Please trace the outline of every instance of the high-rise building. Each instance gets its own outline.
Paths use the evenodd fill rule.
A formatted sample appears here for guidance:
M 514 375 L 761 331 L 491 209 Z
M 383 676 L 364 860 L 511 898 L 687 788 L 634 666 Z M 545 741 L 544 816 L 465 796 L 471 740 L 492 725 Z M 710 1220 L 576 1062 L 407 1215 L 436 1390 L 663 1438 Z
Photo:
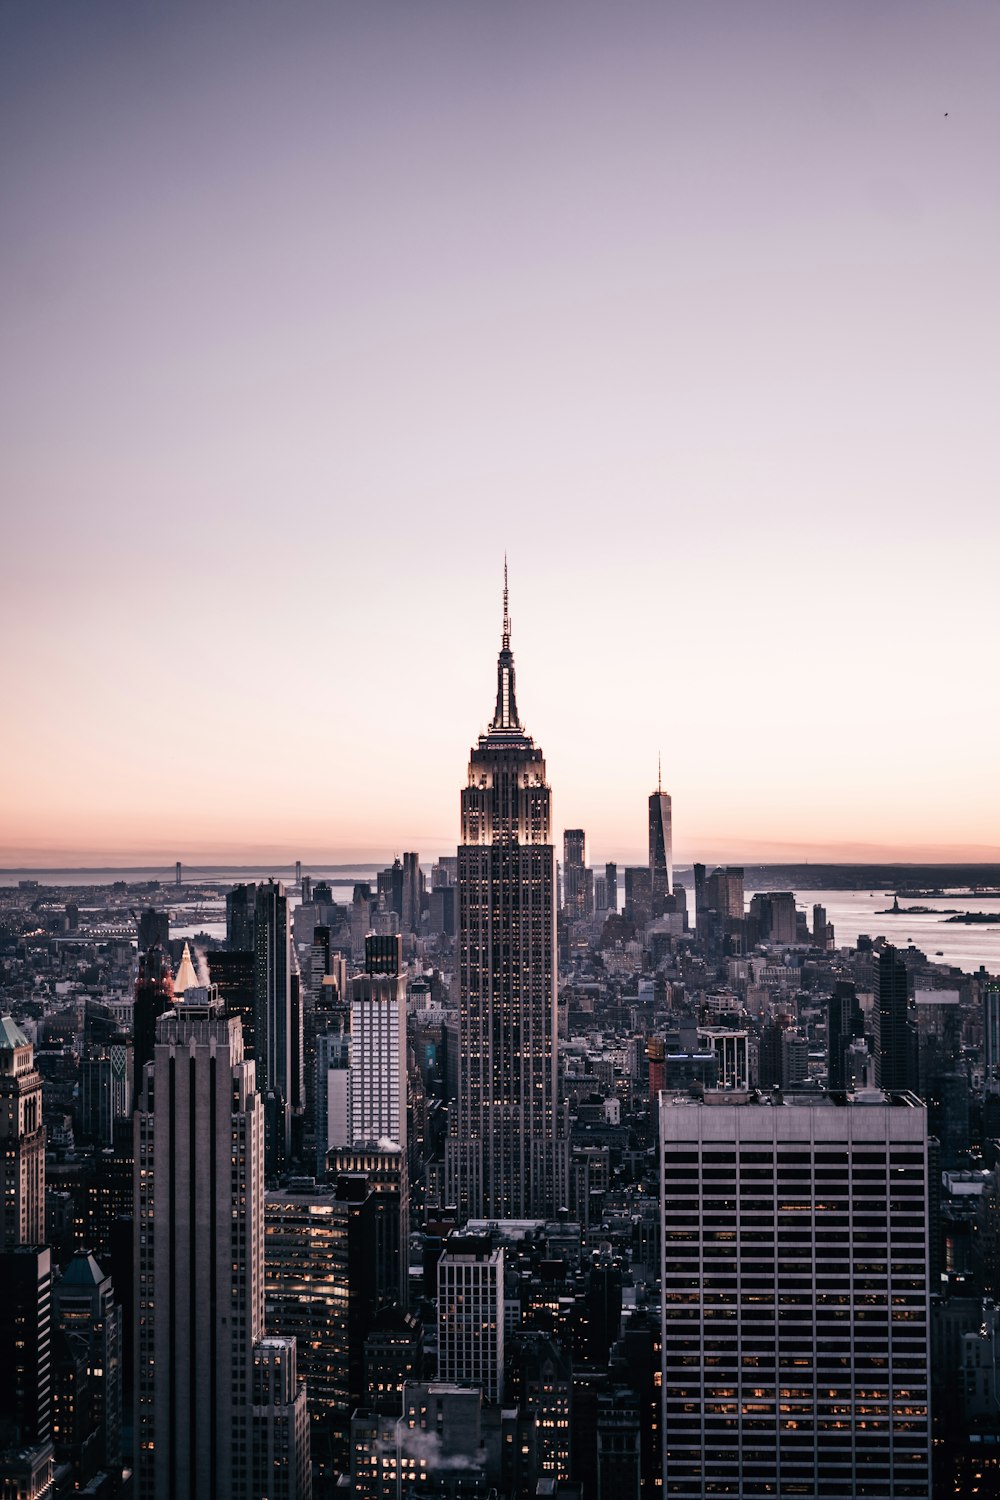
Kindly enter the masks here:
M 551 838 L 551 799 L 542 752 L 524 731 L 518 715 L 505 575 L 503 630 L 497 673 L 497 698 L 492 722 L 470 754 L 468 782 L 461 795 L 462 840 L 458 853 L 459 931 L 457 960 L 460 998 L 460 1081 L 453 1133 L 446 1146 L 446 1192 L 449 1200 L 474 1217 L 549 1217 L 568 1202 L 568 1140 L 558 1098 L 555 879 L 555 853 Z
M 499 1402 L 503 1395 L 504 1367 L 504 1254 L 502 1246 L 494 1246 L 490 1235 L 471 1235 L 452 1233 L 438 1262 L 438 1349 L 439 1375 L 442 1382 L 479 1387 L 485 1400 Z
M 90 1387 L 90 1422 L 96 1439 L 93 1464 L 109 1473 L 122 1468 L 122 1310 L 117 1301 L 111 1279 L 87 1251 L 77 1251 L 53 1290 L 53 1321 L 55 1327 L 78 1343 L 84 1355 L 84 1367 Z
M 171 1500 L 181 1494 L 250 1500 L 250 1389 L 254 1344 L 263 1331 L 263 1110 L 252 1061 L 244 1060 L 241 1025 L 209 991 L 193 988 L 158 1020 L 154 1060 L 145 1069 L 135 1128 L 135 1255 L 137 1264 L 135 1390 L 136 1466 L 139 1500 Z
M 624 915 L 627 920 L 641 926 L 649 921 L 653 911 L 651 885 L 651 875 L 648 866 L 641 867 L 626 867 L 624 874 Z
M 916 1041 L 914 1029 L 909 1025 L 908 974 L 903 958 L 893 946 L 888 945 L 875 955 L 873 1020 L 874 1039 L 875 1081 L 878 1087 L 891 1091 L 916 1088 Z
M 658 915 L 665 897 L 673 895 L 672 813 L 670 795 L 662 790 L 662 774 L 659 773 L 657 790 L 650 795 L 648 804 L 649 842 L 649 863 L 653 912 Z
M 106 1043 L 96 1043 L 88 1046 L 81 1064 L 81 1122 L 83 1135 L 100 1149 L 112 1148 L 119 1123 L 130 1120 L 133 1103 L 133 1046 L 131 1037 L 119 1032 Z
M 42 1079 L 35 1066 L 33 1045 L 10 1016 L 0 1017 L 0 1249 L 6 1250 L 21 1245 L 40 1245 L 45 1239 L 45 1142 L 42 1118 Z
M 605 875 L 607 891 L 607 905 L 610 912 L 617 914 L 618 908 L 618 876 L 617 863 L 610 862 L 605 865 Z
M 664 1450 L 663 1494 L 681 1500 L 774 1494 L 888 1497 L 930 1495 L 927 1111 L 915 1096 L 865 1089 L 846 1104 L 843 1097 L 805 1091 L 771 1103 L 707 1094 L 704 1103 L 664 1100 L 660 1111 Z
M 255 946 L 256 884 L 237 884 L 226 896 L 227 945 L 230 950 L 254 953 Z
M 864 1018 L 853 982 L 840 980 L 836 982 L 834 990 L 828 1001 L 828 1064 L 827 1087 L 832 1090 L 841 1090 L 851 1086 L 847 1063 L 847 1053 L 852 1042 L 864 1036 Z
M 51 1363 L 52 1353 L 52 1270 L 50 1249 L 36 1245 L 19 1244 L 16 1248 L 0 1249 L 0 1471 L 0 1493 L 13 1499 L 50 1500 L 53 1471 Z
M 245 1058 L 255 1057 L 255 956 L 253 950 L 235 949 L 209 951 L 207 958 L 211 982 L 224 1004 L 226 1015 L 239 1017 L 241 1021 Z
M 366 945 L 366 972 L 347 981 L 350 1012 L 350 1136 L 352 1141 L 388 1139 L 405 1151 L 407 1130 L 406 1069 L 406 983 L 397 964 L 385 963 L 388 944 L 398 953 L 399 937 L 368 937 Z
M 322 1479 L 332 1481 L 346 1462 L 346 1438 L 351 1410 L 364 1399 L 364 1344 L 376 1311 L 374 1278 L 371 1273 L 376 1251 L 376 1197 L 365 1177 L 343 1177 L 328 1185 L 293 1178 L 287 1188 L 268 1192 L 265 1201 L 265 1288 L 267 1329 L 297 1341 L 300 1373 L 305 1377 L 317 1469 Z
M 296 1339 L 267 1335 L 254 1346 L 251 1391 L 251 1495 L 272 1500 L 310 1500 L 312 1488 L 308 1415 L 305 1384 L 297 1375 Z
M 173 991 L 169 964 L 164 947 L 155 944 L 144 953 L 140 954 L 133 1010 L 133 1090 L 132 1111 L 136 1109 L 145 1065 L 152 1061 L 155 1044 L 156 1022 L 172 1001 Z
M 984 1085 L 989 1095 L 1000 1095 L 1000 982 L 990 981 L 985 985 L 983 993 L 984 1078 Z
M 580 920 L 588 915 L 587 902 L 586 835 L 584 829 L 566 829 L 564 833 L 563 862 L 562 874 L 563 880 L 563 907 L 569 920 Z
M 402 903 L 400 912 L 402 928 L 405 933 L 418 933 L 420 929 L 423 889 L 423 879 L 420 868 L 419 854 L 415 852 L 404 852 L 403 857 L 402 882 Z
M 168 948 L 170 937 L 170 928 L 169 913 L 150 907 L 142 912 L 138 920 L 137 938 L 138 950 L 141 955 L 157 944 L 164 950 Z
M 786 892 L 773 892 L 753 894 L 750 902 L 749 917 L 754 940 L 777 945 L 794 944 L 797 940 L 797 918 L 794 893 Z
M 269 1156 L 266 1167 L 269 1176 L 274 1174 L 291 1148 L 291 1111 L 295 1101 L 292 977 L 287 898 L 283 884 L 272 879 L 257 886 L 255 909 L 255 1010 L 254 1033 L 257 1082 L 261 1092 L 271 1096 L 275 1127 L 268 1140 Z

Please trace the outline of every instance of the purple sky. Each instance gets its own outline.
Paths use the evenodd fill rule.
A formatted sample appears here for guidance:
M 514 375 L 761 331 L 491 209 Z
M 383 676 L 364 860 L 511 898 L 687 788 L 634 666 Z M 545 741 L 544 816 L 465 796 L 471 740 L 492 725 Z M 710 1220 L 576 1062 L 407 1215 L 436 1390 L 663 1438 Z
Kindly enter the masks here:
M 547 756 L 558 827 L 587 826 L 594 859 L 638 854 L 660 747 L 681 858 L 885 854 L 1000 857 L 996 625 L 1000 9 L 991 3 L 464 3 L 154 4 L 7 0 L 0 10 L 0 625 L 4 640 L 0 861 L 273 854 L 333 857 L 454 844 L 468 748 L 492 707 L 503 549 L 509 550 L 520 706 Z

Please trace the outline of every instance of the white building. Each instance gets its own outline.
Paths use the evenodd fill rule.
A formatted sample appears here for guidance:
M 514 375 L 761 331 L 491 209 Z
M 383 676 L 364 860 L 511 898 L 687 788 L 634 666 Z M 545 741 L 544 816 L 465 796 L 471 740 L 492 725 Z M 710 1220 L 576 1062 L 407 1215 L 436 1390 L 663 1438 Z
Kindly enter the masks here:
M 349 1120 L 349 1144 L 365 1140 L 388 1140 L 406 1150 L 406 984 L 404 976 L 379 973 L 365 973 L 349 980 L 350 1023 Z
M 929 1496 L 930 1478 L 926 1110 L 915 1096 L 863 1089 L 845 1105 L 826 1094 L 787 1096 L 782 1104 L 710 1093 L 703 1104 L 661 1096 L 664 1495 L 685 1500 L 720 1494 L 742 1497 L 775 1493 L 838 1497 Z
M 479 1388 L 485 1399 L 499 1403 L 503 1394 L 504 1360 L 504 1255 L 502 1247 L 494 1248 L 491 1235 L 451 1234 L 438 1264 L 438 1351 L 440 1381 Z

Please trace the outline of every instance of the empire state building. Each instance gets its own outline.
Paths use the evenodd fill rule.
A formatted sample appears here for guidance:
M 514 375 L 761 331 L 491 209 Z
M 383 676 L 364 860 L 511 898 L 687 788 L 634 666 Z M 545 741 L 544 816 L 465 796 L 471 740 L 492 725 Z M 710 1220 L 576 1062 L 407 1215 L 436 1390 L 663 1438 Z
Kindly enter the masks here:
M 551 799 L 542 752 L 524 731 L 517 711 L 505 565 L 503 632 L 499 656 L 496 706 L 492 722 L 471 752 L 467 784 L 461 795 L 461 843 L 458 850 L 460 1025 L 459 1098 L 446 1151 L 446 1195 L 465 1215 L 476 1218 L 548 1218 L 568 1202 L 568 1146 L 558 1090 L 556 963 L 555 852 L 551 837 Z

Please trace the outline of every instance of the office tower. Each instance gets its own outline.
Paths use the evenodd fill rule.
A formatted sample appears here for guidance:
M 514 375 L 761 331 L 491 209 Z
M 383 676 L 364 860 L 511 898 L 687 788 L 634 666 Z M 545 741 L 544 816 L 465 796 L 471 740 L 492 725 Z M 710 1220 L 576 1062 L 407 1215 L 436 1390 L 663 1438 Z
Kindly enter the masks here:
M 169 912 L 162 912 L 150 907 L 141 913 L 138 921 L 137 938 L 138 951 L 141 955 L 157 944 L 164 950 L 168 948 L 170 936 Z
M 456 889 L 452 886 L 443 885 L 433 888 L 430 894 L 428 911 L 430 933 L 436 936 L 440 935 L 454 937 L 456 928 L 455 914 L 456 906 Z
M 224 1005 L 226 1015 L 239 1017 L 242 1025 L 244 1056 L 249 1059 L 255 1056 L 255 956 L 252 950 L 229 949 L 211 951 L 206 955 L 211 983 Z
M 369 936 L 366 943 L 366 972 L 348 981 L 351 1047 L 350 1082 L 350 1135 L 352 1141 L 388 1139 L 406 1150 L 406 979 L 399 974 L 398 955 L 400 938 Z
M 752 896 L 748 916 L 753 940 L 778 945 L 794 944 L 797 940 L 797 918 L 794 893 L 773 893 L 758 893 Z
M 329 1185 L 294 1178 L 286 1189 L 267 1192 L 265 1200 L 264 1272 L 267 1328 L 272 1332 L 297 1341 L 299 1372 L 305 1379 L 317 1475 L 328 1481 L 346 1466 L 346 1443 L 351 1411 L 364 1400 L 364 1343 L 377 1312 L 371 1268 L 375 1259 L 376 1197 L 366 1178 L 342 1176 Z
M 584 829 L 566 829 L 564 834 L 563 869 L 563 907 L 569 920 L 578 920 L 587 916 L 586 901 L 587 888 L 586 881 L 586 837 Z
M 788 1028 L 782 1035 L 781 1083 L 783 1088 L 793 1088 L 803 1085 L 808 1077 L 808 1042 L 806 1038 Z
M 702 917 L 702 913 L 706 908 L 706 865 L 696 862 L 693 866 L 693 876 L 695 900 L 695 914 L 696 928 L 700 928 Z
M 551 838 L 551 800 L 542 752 L 525 733 L 518 716 L 505 578 L 503 628 L 494 719 L 470 754 L 468 782 L 461 795 L 462 842 L 458 852 L 460 1035 L 460 1082 L 452 1136 L 446 1144 L 446 1189 L 448 1200 L 475 1217 L 549 1217 L 568 1202 L 568 1145 L 558 1099 L 555 883 L 555 853 Z
M 301 860 L 295 860 L 295 882 L 297 886 L 301 887 L 302 877 L 302 865 Z
M 908 1019 L 908 973 L 902 957 L 894 947 L 888 945 L 875 955 L 873 1021 L 874 1038 L 875 1080 L 878 1087 L 890 1091 L 914 1088 L 916 1084 L 915 1054 L 916 1050 L 915 1036 Z
M 438 1348 L 439 1374 L 442 1382 L 479 1387 L 485 1400 L 499 1402 L 503 1395 L 504 1363 L 504 1254 L 502 1246 L 493 1247 L 491 1235 L 467 1235 L 452 1233 L 438 1263 Z
M 715 869 L 704 883 L 704 904 L 725 922 L 742 920 L 744 916 L 744 869 L 740 867 L 720 867 Z
M 404 973 L 402 939 L 400 934 L 373 934 L 367 934 L 365 942 L 364 965 L 366 974 L 398 977 Z
M 609 911 L 617 915 L 618 908 L 618 872 L 616 863 L 606 863 L 605 868 L 605 877 L 607 889 L 607 906 Z
M 0 1251 L 0 1466 L 0 1493 L 15 1500 L 27 1497 L 49 1500 L 53 1472 L 51 1366 L 52 1267 L 49 1248 L 23 1244 Z
M 855 985 L 848 981 L 837 981 L 827 1006 L 828 1026 L 828 1064 L 827 1087 L 832 1090 L 841 1090 L 852 1086 L 847 1069 L 847 1054 L 852 1042 L 864 1036 L 864 1017 L 857 998 Z
M 175 865 L 175 886 L 180 887 L 182 883 L 182 863 L 178 860 Z
M 916 1097 L 869 1089 L 847 1104 L 826 1093 L 800 1093 L 773 1104 L 706 1095 L 706 1103 L 665 1101 L 660 1111 L 664 1450 L 663 1494 L 685 1500 L 717 1495 L 901 1496 L 929 1496 L 930 1479 L 926 1110 Z
M 367 1269 L 376 1308 L 394 1304 L 406 1309 L 409 1301 L 409 1180 L 407 1153 L 398 1145 L 387 1139 L 370 1139 L 330 1148 L 327 1158 L 327 1178 L 338 1181 L 341 1177 L 364 1178 L 374 1192 L 375 1240 L 373 1255 Z
M 380 1302 L 388 1296 L 405 1307 L 408 1297 L 409 1187 L 407 1167 L 407 1043 L 405 978 L 400 974 L 401 938 L 370 935 L 366 941 L 366 972 L 348 981 L 350 1012 L 350 1061 L 348 1091 L 348 1147 L 352 1152 L 364 1147 L 379 1157 L 370 1164 L 376 1175 L 389 1172 L 381 1185 L 385 1194 L 379 1204 L 379 1247 L 377 1276 Z M 341 1173 L 367 1171 L 361 1164 L 347 1159 L 342 1149 L 334 1153 L 330 1169 Z
M 137 1266 L 135 1389 L 136 1465 L 139 1500 L 171 1500 L 181 1494 L 250 1500 L 250 1385 L 254 1342 L 261 1336 L 263 1317 L 263 1105 L 256 1090 L 255 1063 L 244 1059 L 240 1020 L 224 1016 L 222 1004 L 209 991 L 194 989 L 158 1020 L 154 1060 L 145 1070 L 135 1128 L 135 1254 Z
M 399 1416 L 402 1408 L 403 1389 L 406 1382 L 420 1380 L 423 1372 L 423 1325 L 412 1315 L 395 1306 L 381 1308 L 374 1317 L 364 1345 L 366 1406 L 379 1412 Z
M 100 1149 L 113 1147 L 116 1127 L 131 1118 L 134 1094 L 132 1037 L 118 1032 L 108 1043 L 89 1045 L 81 1062 L 81 1123 L 83 1135 Z
M 593 881 L 594 897 L 594 908 L 596 913 L 606 914 L 609 910 L 607 881 L 605 876 L 595 876 Z
M 111 1472 L 121 1468 L 122 1448 L 123 1347 L 122 1310 L 117 1301 L 111 1279 L 87 1251 L 77 1251 L 53 1289 L 53 1325 L 81 1349 L 86 1377 L 90 1387 L 90 1425 L 96 1438 L 93 1457 L 95 1467 Z
M 403 931 L 407 933 L 418 933 L 420 929 L 423 885 L 418 852 L 404 852 L 403 857 L 402 884 L 402 904 L 400 913 Z
M 618 1387 L 598 1395 L 596 1428 L 597 1448 L 597 1500 L 640 1500 L 642 1472 L 639 1398 L 633 1390 L 625 1386 Z
M 666 1048 L 663 1038 L 650 1038 L 645 1049 L 648 1066 L 649 1092 L 650 1107 L 655 1121 L 659 1105 L 659 1093 L 665 1087 L 666 1069 Z
M 269 1177 L 274 1175 L 291 1149 L 291 1109 L 293 1105 L 293 1065 L 294 1059 L 291 966 L 287 897 L 282 883 L 269 880 L 257 887 L 255 906 L 255 1010 L 254 1031 L 257 1086 L 263 1094 L 270 1095 L 274 1126 L 268 1133 L 266 1168 Z
M 511 1379 L 506 1398 L 508 1404 L 515 1405 L 535 1419 L 537 1442 L 537 1469 L 540 1478 L 559 1481 L 570 1480 L 573 1373 L 572 1360 L 561 1344 L 547 1333 L 530 1331 L 518 1333 L 505 1350 Z
M 653 914 L 653 898 L 652 881 L 648 865 L 625 865 L 625 903 L 623 914 L 627 920 L 641 927 L 645 925 Z
M 649 864 L 651 883 L 651 895 L 654 915 L 659 913 L 664 898 L 673 894 L 672 820 L 671 797 L 662 790 L 662 774 L 659 773 L 657 791 L 650 795 L 648 803 L 649 843 Z
M 316 1172 L 320 1179 L 327 1173 L 328 1153 L 334 1148 L 348 1145 L 350 1140 L 350 1036 L 346 1021 L 342 1030 L 327 1029 L 316 1036 L 316 1083 L 315 1116 Z
M 750 1047 L 749 1032 L 743 1029 L 739 1031 L 721 1028 L 697 1028 L 698 1050 L 702 1053 L 713 1053 L 716 1059 L 718 1087 L 722 1089 L 747 1089 L 750 1082 Z
M 1000 1095 L 1000 982 L 992 980 L 986 983 L 983 990 L 984 1083 L 987 1093 L 991 1095 Z
M 351 912 L 351 957 L 358 962 L 363 961 L 364 955 L 365 938 L 373 929 L 374 904 L 370 884 L 366 882 L 356 882 L 353 889 Z
M 391 866 L 380 872 L 377 879 L 377 889 L 379 902 L 386 910 L 394 912 L 402 919 L 403 911 L 404 867 L 397 855 Z
M 8 1250 L 20 1245 L 39 1245 L 45 1240 L 45 1140 L 42 1118 L 42 1081 L 34 1063 L 33 1045 L 10 1016 L 0 1017 L 0 1249 Z
M 306 1389 L 296 1375 L 296 1341 L 278 1336 L 268 1336 L 259 1340 L 254 1348 L 251 1390 L 251 1494 L 255 1497 L 278 1497 L 282 1500 L 311 1500 L 312 1484 Z
M 169 964 L 162 946 L 156 944 L 140 955 L 133 1007 L 133 1090 L 132 1110 L 137 1107 L 145 1065 L 153 1059 L 156 1022 L 172 1002 L 173 990 Z
M 256 884 L 250 883 L 236 885 L 226 896 L 227 947 L 232 951 L 254 952 L 255 944 Z

